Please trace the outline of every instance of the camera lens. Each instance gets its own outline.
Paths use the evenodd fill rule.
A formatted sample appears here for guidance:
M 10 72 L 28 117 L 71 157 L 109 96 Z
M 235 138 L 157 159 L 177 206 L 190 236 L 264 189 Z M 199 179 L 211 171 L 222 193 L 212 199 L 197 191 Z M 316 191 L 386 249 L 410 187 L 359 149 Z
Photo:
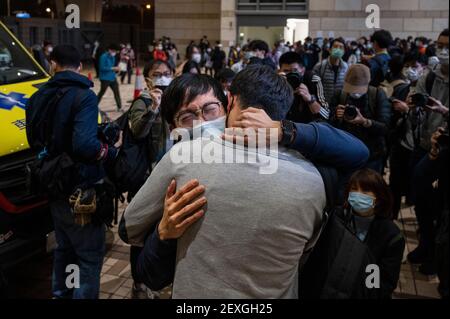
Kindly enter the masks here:
M 298 88 L 302 83 L 302 78 L 300 74 L 295 72 L 291 72 L 291 73 L 286 74 L 286 77 L 287 81 L 294 90 Z
M 344 111 L 344 115 L 345 119 L 350 120 L 354 120 L 357 116 L 357 111 L 355 106 L 347 106 Z

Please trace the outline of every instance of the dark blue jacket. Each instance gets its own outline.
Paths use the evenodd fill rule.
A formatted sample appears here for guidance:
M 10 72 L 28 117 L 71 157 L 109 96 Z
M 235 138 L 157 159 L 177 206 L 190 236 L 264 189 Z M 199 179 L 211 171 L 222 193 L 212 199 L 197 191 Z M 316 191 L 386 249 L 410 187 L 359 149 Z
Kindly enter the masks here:
M 296 124 L 297 136 L 292 148 L 298 151 L 314 162 L 326 166 L 336 167 L 341 175 L 341 180 L 339 184 L 343 183 L 351 173 L 360 168 L 364 167 L 369 157 L 369 150 L 362 142 L 352 135 L 341 130 L 337 129 L 326 123 L 313 123 L 309 124 Z M 137 261 L 136 272 L 138 281 L 145 283 L 152 290 L 161 290 L 173 281 L 175 269 L 177 240 L 160 241 L 157 229 L 157 225 L 154 226 Z
M 100 153 L 103 145 L 98 138 L 98 116 L 99 112 L 96 94 L 89 88 L 93 87 L 93 83 L 84 76 L 71 71 L 65 71 L 57 73 L 30 98 L 27 105 L 27 112 L 39 112 L 39 109 L 45 105 L 57 94 L 58 90 L 68 86 L 72 88 L 62 97 L 56 109 L 53 120 L 53 132 L 50 145 L 53 153 L 58 154 L 65 152 L 69 154 L 75 161 L 87 164 L 82 166 L 80 174 L 87 175 L 82 177 L 94 181 L 103 178 L 102 174 L 102 169 L 98 168 L 98 164 L 99 160 L 114 158 L 117 151 L 113 148 L 109 148 L 107 153 L 103 158 L 99 158 Z M 31 147 L 38 152 L 42 151 L 40 147 L 44 141 L 32 140 L 28 135 L 28 140 Z

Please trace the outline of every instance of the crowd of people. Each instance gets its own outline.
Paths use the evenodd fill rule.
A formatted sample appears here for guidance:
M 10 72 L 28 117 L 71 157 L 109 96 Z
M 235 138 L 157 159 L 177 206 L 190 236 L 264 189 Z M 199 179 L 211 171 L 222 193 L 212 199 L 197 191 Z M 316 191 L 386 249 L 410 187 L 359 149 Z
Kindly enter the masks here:
M 68 184 L 49 190 L 58 246 L 55 252 L 53 295 L 58 298 L 97 298 L 104 250 L 104 222 L 95 222 L 98 211 L 107 206 L 108 180 L 127 195 L 128 205 L 120 220 L 119 235 L 129 245 L 134 298 L 158 298 L 157 292 L 171 284 L 173 298 L 391 298 L 398 281 L 405 248 L 405 240 L 395 222 L 403 205 L 414 206 L 418 224 L 419 246 L 407 255 L 408 262 L 419 265 L 419 271 L 427 275 L 438 275 L 440 296 L 448 299 L 448 125 L 449 33 L 447 28 L 435 39 L 394 39 L 388 30 L 377 30 L 371 37 L 348 41 L 341 39 L 308 39 L 292 44 L 279 40 L 272 49 L 263 40 L 253 40 L 242 46 L 232 46 L 227 55 L 218 41 L 213 48 L 206 36 L 187 47 L 184 62 L 170 38 L 165 37 L 151 44 L 143 73 L 147 87 L 118 121 L 122 123 L 114 134 L 100 133 L 97 124 L 98 105 L 108 86 L 114 91 L 118 110 L 122 110 L 117 77 L 130 79 L 137 57 L 129 44 L 119 48 L 112 44 L 100 57 L 94 52 L 101 84 L 97 99 L 91 88 L 93 83 L 80 74 L 80 56 L 72 46 L 56 46 L 49 54 L 49 66 L 55 76 L 29 100 L 27 108 L 27 133 L 31 147 L 40 154 L 40 158 L 57 166 L 68 156 L 73 161 L 71 178 L 55 176 Z M 239 133 L 241 129 L 275 129 L 278 133 L 278 151 L 257 155 L 258 162 L 245 161 L 256 152 L 251 146 L 270 145 L 271 138 L 254 140 Z M 79 213 L 71 198 L 87 199 L 92 189 L 97 196 L 97 208 L 92 212 L 93 221 L 81 226 L 73 216 Z M 213 150 L 219 146 L 223 152 L 212 152 L 210 161 L 178 162 L 172 160 L 187 149 Z M 65 286 L 65 266 L 75 260 L 81 267 L 81 288 L 69 289 Z M 376 264 L 380 270 L 380 285 L 375 291 L 365 286 L 366 264 Z M 271 175 L 260 174 L 261 163 L 269 161 L 278 159 L 278 169 Z M 50 129 L 37 125 L 36 114 L 51 114 Z M 346 283 L 335 284 L 337 269 L 348 274 Z M 354 250 L 346 260 L 343 254 L 351 244 Z M 224 164 L 223 158 L 235 158 L 234 164 Z M 181 139 L 183 129 L 188 131 L 189 140 Z M 55 112 L 44 112 L 54 104 L 58 105 Z M 196 129 L 203 133 L 202 138 L 194 138 Z M 57 172 L 67 173 L 67 166 Z

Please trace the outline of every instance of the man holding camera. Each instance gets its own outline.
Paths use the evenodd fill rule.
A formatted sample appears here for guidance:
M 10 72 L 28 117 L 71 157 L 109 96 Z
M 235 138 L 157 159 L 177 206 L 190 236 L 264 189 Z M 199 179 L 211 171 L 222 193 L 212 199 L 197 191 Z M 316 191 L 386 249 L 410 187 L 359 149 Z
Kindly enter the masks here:
M 410 121 L 412 128 L 411 135 L 412 133 L 415 146 L 413 156 L 414 176 L 421 175 L 421 166 L 416 164 L 432 149 L 431 138 L 438 128 L 442 126 L 448 121 L 449 91 L 448 87 L 449 81 L 449 30 L 445 29 L 440 35 L 437 42 L 437 50 L 436 54 L 440 61 L 438 65 L 426 75 L 419 80 L 416 89 L 416 93 L 412 95 L 408 98 L 408 103 L 410 107 Z M 435 274 L 436 271 L 434 263 L 434 239 L 435 235 L 434 224 L 436 217 L 433 198 L 435 191 L 432 185 L 427 184 L 423 186 L 420 192 L 416 191 L 413 199 L 415 204 L 415 211 L 419 225 L 420 238 L 418 247 L 408 255 L 408 260 L 412 263 L 422 265 L 418 270 L 427 275 Z
M 309 123 L 316 120 L 328 120 L 329 116 L 329 107 L 324 95 L 324 92 L 321 80 L 319 76 L 315 75 L 310 71 L 306 71 L 302 57 L 300 54 L 293 52 L 287 52 L 281 56 L 279 61 L 280 67 L 280 75 L 284 75 L 294 91 L 294 102 L 287 115 L 287 119 L 297 123 Z
M 386 137 L 391 116 L 391 105 L 383 90 L 370 86 L 370 69 L 366 66 L 361 64 L 351 65 L 345 78 L 343 91 L 338 93 L 334 98 L 332 104 L 332 110 L 331 123 L 338 128 L 340 128 L 354 135 L 364 142 L 370 151 L 370 157 L 366 167 L 370 168 L 382 174 L 383 172 L 383 160 L 386 150 Z
M 81 57 L 76 48 L 69 45 L 60 45 L 55 48 L 50 56 L 50 63 L 54 76 L 32 96 L 28 102 L 26 115 L 28 143 L 42 161 L 41 170 L 46 166 L 49 176 L 47 186 L 40 178 L 39 187 L 48 194 L 50 208 L 53 219 L 57 245 L 54 254 L 54 261 L 52 290 L 54 298 L 63 299 L 98 299 L 100 280 L 100 274 L 103 262 L 105 239 L 105 229 L 102 221 L 98 220 L 101 201 L 99 189 L 104 189 L 103 182 L 104 174 L 103 163 L 108 160 L 113 160 L 122 144 L 122 134 L 119 134 L 118 140 L 114 146 L 103 143 L 98 139 L 98 105 L 96 95 L 91 89 L 93 83 L 80 73 L 81 67 Z M 79 268 L 80 280 L 78 288 L 71 288 L 66 285 L 66 278 L 70 273 L 66 273 L 66 267 L 71 264 L 76 264 Z M 93 212 L 89 212 L 93 222 L 77 222 L 77 205 L 94 207 Z M 81 189 L 81 195 L 98 192 L 87 205 L 80 195 L 73 209 L 69 198 L 75 189 Z

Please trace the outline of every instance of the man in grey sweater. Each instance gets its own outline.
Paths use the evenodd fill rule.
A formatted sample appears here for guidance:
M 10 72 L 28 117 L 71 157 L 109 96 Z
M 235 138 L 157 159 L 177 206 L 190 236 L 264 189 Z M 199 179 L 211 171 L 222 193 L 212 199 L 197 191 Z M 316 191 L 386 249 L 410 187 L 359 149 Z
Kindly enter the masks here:
M 195 177 L 206 187 L 205 196 L 208 200 L 207 205 L 201 208 L 205 213 L 203 218 L 187 230 L 178 241 L 177 260 L 173 289 L 173 298 L 297 298 L 298 264 L 305 247 L 312 246 L 318 234 L 323 210 L 326 202 L 324 185 L 320 174 L 315 167 L 298 153 L 281 148 L 276 151 L 271 149 L 270 154 L 262 154 L 250 148 L 238 146 L 213 137 L 197 139 L 176 144 L 157 166 L 150 177 L 129 205 L 125 214 L 145 216 L 137 227 L 147 229 L 163 216 L 166 191 L 161 185 L 168 185 L 173 178 L 180 186 Z M 231 88 L 230 112 L 227 123 L 228 128 L 238 126 L 240 111 L 249 107 L 262 109 L 276 122 L 284 119 L 292 103 L 292 90 L 284 79 L 266 67 L 252 66 L 239 74 Z M 180 154 L 185 155 L 188 150 L 195 155 L 201 154 L 202 160 L 197 163 L 188 163 L 178 160 Z M 261 174 L 261 168 L 272 162 L 277 161 L 277 168 L 273 174 Z M 132 225 L 128 225 L 134 244 L 141 244 L 147 234 L 133 235 Z M 225 164 L 225 159 L 231 159 L 232 163 Z M 282 128 L 286 132 L 290 128 Z

